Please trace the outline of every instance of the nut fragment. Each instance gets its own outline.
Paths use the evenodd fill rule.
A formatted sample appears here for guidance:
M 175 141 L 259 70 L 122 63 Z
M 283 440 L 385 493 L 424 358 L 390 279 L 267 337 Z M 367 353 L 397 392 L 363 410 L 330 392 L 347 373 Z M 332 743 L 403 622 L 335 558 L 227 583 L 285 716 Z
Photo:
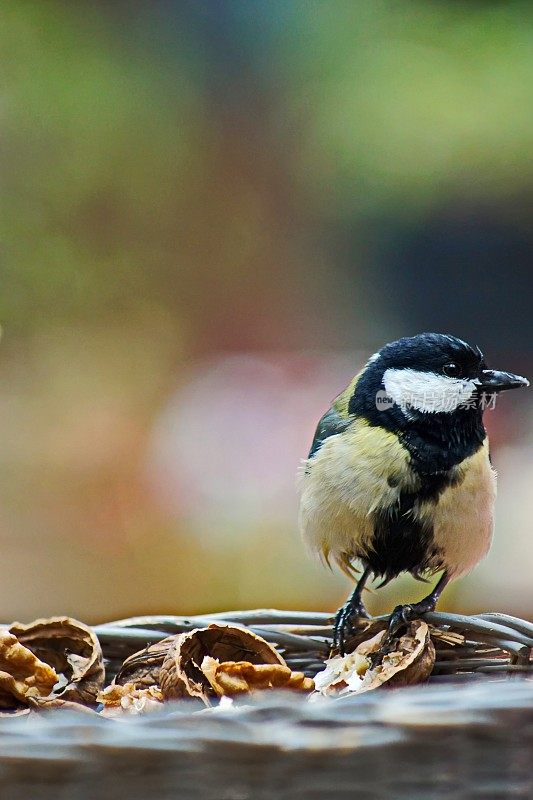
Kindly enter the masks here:
M 47 619 L 39 619 L 27 625 L 15 623 L 10 627 L 10 633 L 14 634 L 20 642 L 39 658 L 63 676 L 62 684 L 55 693 L 55 697 L 71 701 L 88 704 L 94 704 L 98 693 L 104 683 L 104 670 L 101 646 L 93 630 L 77 620 L 67 617 L 54 617 Z
M 379 662 L 372 664 L 371 656 L 380 651 L 382 642 L 387 633 L 384 629 L 371 638 L 359 644 L 354 652 L 342 657 L 338 656 L 328 660 L 325 669 L 315 676 L 315 685 L 318 692 L 328 695 L 345 694 L 351 692 L 363 693 L 383 685 L 400 686 L 421 683 L 429 677 L 435 661 L 435 649 L 430 637 L 428 625 L 420 619 L 410 623 L 403 635 L 392 640 L 383 653 L 379 652 Z
M 220 662 L 236 661 L 246 661 L 253 665 L 280 665 L 288 669 L 282 656 L 264 639 L 241 627 L 219 624 L 213 624 L 206 628 L 196 629 L 187 634 L 175 636 L 160 671 L 160 685 L 165 699 L 184 697 L 199 697 L 208 705 L 215 692 L 201 668 L 204 659 L 207 655 Z
M 357 648 L 354 652 L 341 656 L 336 656 L 327 660 L 325 664 L 325 669 L 315 675 L 314 681 L 317 692 L 327 695 L 334 695 L 340 692 L 351 691 L 357 691 L 360 687 L 361 680 L 370 667 L 370 659 L 366 656 L 359 653 Z
M 58 680 L 58 676 L 54 669 L 42 661 L 30 650 L 19 642 L 15 636 L 3 629 L 0 633 L 0 708 L 16 708 L 22 705 L 27 705 L 29 697 L 39 698 L 49 695 Z
M 218 696 L 229 696 L 246 693 L 251 691 L 278 688 L 286 688 L 299 691 L 308 692 L 314 690 L 314 683 L 312 679 L 306 678 L 302 672 L 292 672 L 289 667 L 279 664 L 263 664 L 257 665 L 243 661 L 237 662 L 233 661 L 220 663 L 217 659 L 207 656 L 202 661 L 201 670 Z
M 121 685 L 113 684 L 102 691 L 97 698 L 104 706 L 101 713 L 105 716 L 117 717 L 126 714 L 138 715 L 161 710 L 163 703 L 163 697 L 158 687 L 152 686 L 139 690 L 132 682 Z

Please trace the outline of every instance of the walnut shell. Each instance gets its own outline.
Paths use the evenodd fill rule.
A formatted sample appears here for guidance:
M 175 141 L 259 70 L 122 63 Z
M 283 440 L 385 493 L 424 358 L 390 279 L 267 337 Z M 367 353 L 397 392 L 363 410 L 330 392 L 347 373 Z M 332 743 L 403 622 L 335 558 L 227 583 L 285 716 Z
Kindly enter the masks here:
M 160 669 L 170 648 L 176 637 L 170 636 L 149 646 L 129 656 L 123 663 L 113 682 L 116 685 L 133 684 L 136 689 L 148 688 L 159 684 Z
M 359 644 L 353 652 L 342 657 L 338 656 L 328 660 L 325 669 L 315 676 L 315 684 L 318 691 L 327 695 L 345 694 L 350 692 L 361 693 L 383 686 L 402 686 L 424 682 L 431 673 L 435 660 L 435 649 L 430 637 L 428 625 L 423 620 L 416 620 L 408 624 L 405 634 L 394 639 L 379 656 L 379 663 L 372 663 L 372 655 L 379 652 L 386 633 L 385 629 Z
M 59 679 L 58 675 L 50 665 L 42 661 L 29 649 L 19 642 L 15 635 L 3 629 L 0 633 L 0 708 L 7 709 L 15 709 L 25 705 L 29 705 L 29 698 L 38 698 L 48 696 Z
M 253 633 L 241 627 L 219 624 L 212 624 L 207 628 L 196 629 L 188 633 L 175 636 L 160 671 L 160 686 L 165 699 L 185 697 L 199 697 L 208 705 L 216 693 L 201 668 L 204 658 L 208 656 L 220 662 L 229 662 L 246 661 L 253 665 L 279 665 L 288 669 L 283 657 L 265 640 Z
M 415 620 L 407 625 L 407 632 L 401 636 L 394 639 L 387 648 L 379 663 L 371 668 L 365 676 L 364 685 L 360 691 L 367 691 L 384 684 L 391 686 L 405 686 L 424 682 L 430 676 L 435 660 L 435 648 L 431 640 L 428 626 L 423 620 Z M 365 657 L 379 651 L 381 643 L 387 632 L 383 631 L 371 640 L 360 645 L 356 650 Z
M 95 704 L 97 695 L 104 682 L 104 667 L 101 646 L 93 630 L 77 620 L 67 617 L 54 617 L 47 619 L 39 619 L 29 624 L 13 623 L 9 631 L 26 647 L 63 677 L 63 683 L 54 694 L 54 698 L 90 705 Z

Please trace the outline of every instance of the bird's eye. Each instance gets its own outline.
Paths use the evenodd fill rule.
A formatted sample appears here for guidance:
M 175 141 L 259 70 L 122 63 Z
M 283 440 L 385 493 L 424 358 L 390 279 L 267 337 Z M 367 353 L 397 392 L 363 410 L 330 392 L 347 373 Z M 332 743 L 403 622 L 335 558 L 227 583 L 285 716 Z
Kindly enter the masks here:
M 450 362 L 452 363 L 445 364 L 442 369 L 443 374 L 448 377 L 455 378 L 459 377 L 461 373 L 461 369 L 456 363 Z

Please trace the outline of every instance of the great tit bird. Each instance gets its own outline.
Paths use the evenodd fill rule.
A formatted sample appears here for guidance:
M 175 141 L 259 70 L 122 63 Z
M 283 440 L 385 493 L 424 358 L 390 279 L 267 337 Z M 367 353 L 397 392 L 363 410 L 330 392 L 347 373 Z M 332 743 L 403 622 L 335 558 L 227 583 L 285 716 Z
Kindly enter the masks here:
M 485 407 L 503 390 L 527 386 L 529 381 L 517 375 L 488 369 L 480 349 L 448 334 L 424 333 L 387 344 L 371 358 L 321 418 L 301 474 L 300 527 L 305 541 L 329 563 L 331 559 L 353 579 L 358 563 L 363 571 L 351 596 L 335 617 L 334 644 L 344 654 L 346 639 L 357 616 L 369 617 L 360 595 L 370 576 L 383 578 L 381 586 L 405 571 L 420 579 L 444 571 L 434 590 L 420 602 L 396 607 L 390 619 L 389 632 L 396 630 L 404 623 L 434 608 L 447 583 L 469 572 L 486 554 L 492 541 L 496 477 L 490 461 L 487 437 L 482 418 Z

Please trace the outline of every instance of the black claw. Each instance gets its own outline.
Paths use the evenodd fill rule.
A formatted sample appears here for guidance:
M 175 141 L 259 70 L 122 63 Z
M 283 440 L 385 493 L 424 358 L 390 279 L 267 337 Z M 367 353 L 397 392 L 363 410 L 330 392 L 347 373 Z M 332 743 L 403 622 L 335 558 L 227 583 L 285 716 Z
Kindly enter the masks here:
M 333 636 L 333 647 L 339 650 L 341 655 L 345 655 L 345 645 L 347 636 L 354 633 L 355 628 L 354 625 L 355 620 L 359 618 L 371 618 L 361 600 L 353 600 L 351 599 L 340 608 L 335 617 Z
M 371 654 L 370 659 L 373 666 L 381 662 L 382 657 L 385 655 L 393 640 L 396 636 L 401 628 L 409 622 L 417 617 L 419 613 L 414 605 L 405 604 L 407 605 L 400 605 L 395 607 L 390 617 L 387 629 L 379 650 Z
M 416 611 L 414 606 L 408 604 L 397 606 L 392 613 L 389 621 L 388 630 L 388 635 L 391 638 L 405 625 L 410 621 L 416 617 L 418 612 Z
M 374 664 L 379 663 L 380 657 L 384 655 L 401 628 L 426 613 L 434 610 L 441 593 L 449 581 L 448 574 L 444 572 L 433 591 L 427 597 L 416 603 L 396 606 L 389 619 L 388 627 L 379 650 L 371 655 L 371 660 Z
M 370 617 L 361 599 L 361 594 L 364 588 L 365 584 L 371 573 L 370 567 L 366 566 L 362 575 L 348 600 L 338 611 L 335 618 L 333 636 L 333 648 L 340 651 L 341 655 L 345 655 L 345 644 L 347 635 L 354 633 L 354 621 L 358 618 L 370 618 Z
M 379 651 L 380 653 L 384 652 L 398 633 L 401 628 L 419 617 L 426 612 L 433 609 L 434 604 L 429 603 L 427 598 L 415 604 L 408 604 L 396 606 L 389 619 L 387 631 Z

